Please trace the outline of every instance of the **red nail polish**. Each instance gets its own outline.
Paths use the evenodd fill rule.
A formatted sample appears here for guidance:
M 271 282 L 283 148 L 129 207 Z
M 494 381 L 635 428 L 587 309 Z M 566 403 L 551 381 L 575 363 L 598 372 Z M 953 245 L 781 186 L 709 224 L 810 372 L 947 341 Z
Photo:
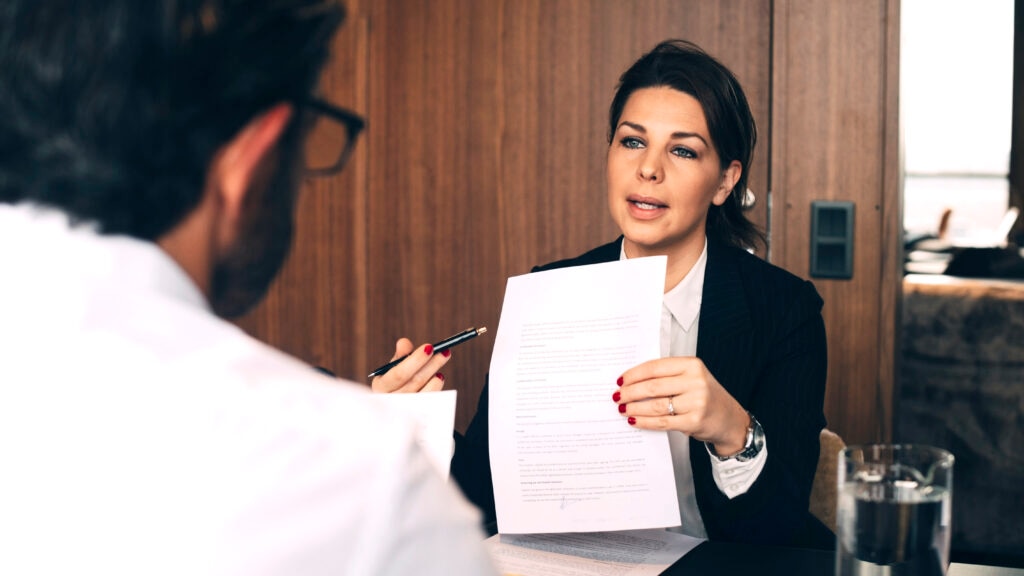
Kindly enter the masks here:
M 636 423 L 636 419 L 632 416 L 628 418 L 628 424 L 633 425 L 637 424 Z
M 433 353 L 433 346 L 429 344 L 425 346 L 424 351 L 426 355 L 432 355 Z
M 617 385 L 621 387 L 623 384 L 623 377 L 620 376 L 617 380 Z
M 443 374 L 443 373 L 438 372 L 435 376 L 440 380 L 443 382 L 445 381 L 445 377 Z
M 446 349 L 440 353 L 446 358 L 451 356 L 451 351 L 448 349 Z
M 612 397 L 613 401 L 617 402 L 620 400 L 621 396 L 620 392 L 616 391 L 617 392 L 614 392 Z
M 626 412 L 626 405 L 624 404 L 619 404 L 618 407 L 619 412 L 623 414 Z

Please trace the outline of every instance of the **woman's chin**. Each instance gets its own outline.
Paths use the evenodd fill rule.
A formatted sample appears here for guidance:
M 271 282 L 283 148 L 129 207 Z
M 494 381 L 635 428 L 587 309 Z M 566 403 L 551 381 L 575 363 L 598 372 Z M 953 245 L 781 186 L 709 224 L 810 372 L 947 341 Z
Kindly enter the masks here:
M 653 233 L 649 230 L 637 230 L 631 227 L 623 229 L 628 255 L 632 257 L 665 254 L 670 254 L 678 251 L 690 244 L 689 239 L 690 235 L 668 235 L 661 233 Z M 703 242 L 703 234 L 699 234 L 701 245 Z
M 624 234 L 627 245 L 627 253 L 630 255 L 651 255 L 664 253 L 672 247 L 673 243 L 665 241 L 668 239 L 660 236 L 639 234 L 628 234 Z M 630 252 L 630 248 L 633 252 L 637 252 L 640 254 L 634 254 Z

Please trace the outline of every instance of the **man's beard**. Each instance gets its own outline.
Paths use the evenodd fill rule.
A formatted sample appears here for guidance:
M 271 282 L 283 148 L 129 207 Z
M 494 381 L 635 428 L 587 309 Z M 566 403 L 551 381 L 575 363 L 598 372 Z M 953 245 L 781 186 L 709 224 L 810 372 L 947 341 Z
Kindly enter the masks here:
M 261 300 L 286 260 L 291 246 L 294 226 L 294 212 L 297 187 L 290 155 L 286 153 L 280 155 L 268 186 L 255 183 L 244 201 L 237 240 L 229 249 L 228 253 L 215 264 L 211 280 L 210 300 L 214 313 L 224 318 L 234 318 L 247 312 Z

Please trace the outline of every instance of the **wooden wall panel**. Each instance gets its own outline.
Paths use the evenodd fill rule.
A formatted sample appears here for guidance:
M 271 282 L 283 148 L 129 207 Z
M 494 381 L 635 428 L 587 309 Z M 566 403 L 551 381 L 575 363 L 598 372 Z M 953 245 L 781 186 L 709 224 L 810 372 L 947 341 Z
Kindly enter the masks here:
M 872 0 L 845 3 L 810 0 L 776 0 L 774 4 L 773 115 L 771 180 L 772 184 L 772 261 L 806 278 L 809 274 L 810 207 L 813 200 L 849 200 L 856 203 L 853 278 L 848 280 L 813 279 L 823 299 L 830 354 L 826 409 L 830 427 L 840 433 L 848 443 L 887 439 L 891 431 L 895 322 L 899 291 L 899 246 L 898 153 L 896 109 L 898 1 Z
M 501 100 L 499 91 L 501 14 L 489 5 L 464 0 L 428 3 L 380 1 L 375 12 L 371 56 L 376 72 L 371 80 L 371 117 L 379 127 L 371 139 L 369 224 L 372 231 L 368 249 L 370 292 L 368 341 L 371 350 L 388 351 L 397 337 L 408 336 L 418 343 L 436 340 L 466 327 L 487 325 L 493 333 L 453 351 L 453 360 L 445 369 L 449 386 L 460 390 L 459 420 L 466 423 L 485 375 L 502 293 L 500 206 L 502 153 L 525 154 L 522 150 L 508 151 L 502 146 Z
M 878 316 L 879 320 L 877 348 L 879 352 L 878 373 L 878 409 L 875 416 L 879 426 L 877 441 L 893 441 L 896 393 L 899 383 L 902 329 L 903 273 L 903 164 L 899 109 L 900 45 L 900 0 L 890 0 L 886 3 L 885 42 L 885 88 L 882 96 L 884 117 L 882 150 L 883 158 L 882 174 L 883 194 L 881 207 L 882 229 L 880 252 L 881 279 Z M 852 415 L 863 419 L 864 415 Z
M 284 269 L 264 300 L 256 309 L 238 321 L 240 326 L 270 344 L 313 364 L 351 374 L 368 373 L 366 345 L 366 234 L 365 218 L 367 149 L 365 135 L 342 174 L 330 178 L 306 181 L 301 190 L 296 213 L 296 232 L 291 255 Z M 321 92 L 334 103 L 365 114 L 368 89 L 368 21 L 359 14 L 359 7 L 350 3 L 349 17 L 332 44 L 335 56 L 321 79 Z
M 666 37 L 681 36 L 704 44 L 750 79 L 752 99 L 761 115 L 768 111 L 768 3 L 699 1 L 682 2 L 546 1 L 489 2 L 446 0 L 423 4 L 407 0 L 384 0 L 371 11 L 370 119 L 374 130 L 369 139 L 368 204 L 369 350 L 388 351 L 397 336 L 408 335 L 418 342 L 436 339 L 470 325 L 486 325 L 496 331 L 506 278 L 550 260 L 572 256 L 615 237 L 617 232 L 607 213 L 604 186 L 607 109 L 619 74 L 641 53 Z M 458 428 L 463 428 L 471 417 L 488 366 L 493 336 L 456 349 L 446 374 L 460 393 Z M 757 181 L 766 182 L 766 167 L 761 165 Z M 722 29 L 730 29 L 730 41 L 721 38 Z
M 395 338 L 406 335 L 418 343 L 435 340 L 473 324 L 496 330 L 506 277 L 527 272 L 534 265 L 577 254 L 618 235 L 606 209 L 604 168 L 607 111 L 619 74 L 637 57 L 663 38 L 680 37 L 694 40 L 733 69 L 746 89 L 761 135 L 749 181 L 759 200 L 753 216 L 762 225 L 767 222 L 767 203 L 772 5 L 770 0 L 560 0 L 483 1 L 477 0 L 363 0 L 349 3 L 349 18 L 337 40 L 337 59 L 327 74 L 326 97 L 367 116 L 367 131 L 343 175 L 308 188 L 300 201 L 298 234 L 291 260 L 265 303 L 240 324 L 264 340 L 310 362 L 326 366 L 346 378 L 365 382 L 365 372 L 390 356 Z M 456 426 L 462 430 L 471 418 L 489 361 L 493 334 L 457 348 L 445 372 L 451 386 L 461 391 Z

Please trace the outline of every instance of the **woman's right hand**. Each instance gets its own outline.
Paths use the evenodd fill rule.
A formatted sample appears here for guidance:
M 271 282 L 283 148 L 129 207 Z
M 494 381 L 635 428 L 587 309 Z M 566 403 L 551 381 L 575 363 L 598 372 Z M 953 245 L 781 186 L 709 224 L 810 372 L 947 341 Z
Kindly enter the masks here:
M 438 391 L 443 388 L 445 381 L 444 376 L 438 370 L 451 358 L 449 349 L 435 355 L 431 344 L 424 344 L 414 350 L 411 340 L 401 337 L 396 343 L 392 361 L 409 353 L 408 358 L 392 368 L 386 374 L 373 378 L 371 385 L 372 391 L 387 393 L 395 392 L 402 393 L 413 393 L 423 391 Z

